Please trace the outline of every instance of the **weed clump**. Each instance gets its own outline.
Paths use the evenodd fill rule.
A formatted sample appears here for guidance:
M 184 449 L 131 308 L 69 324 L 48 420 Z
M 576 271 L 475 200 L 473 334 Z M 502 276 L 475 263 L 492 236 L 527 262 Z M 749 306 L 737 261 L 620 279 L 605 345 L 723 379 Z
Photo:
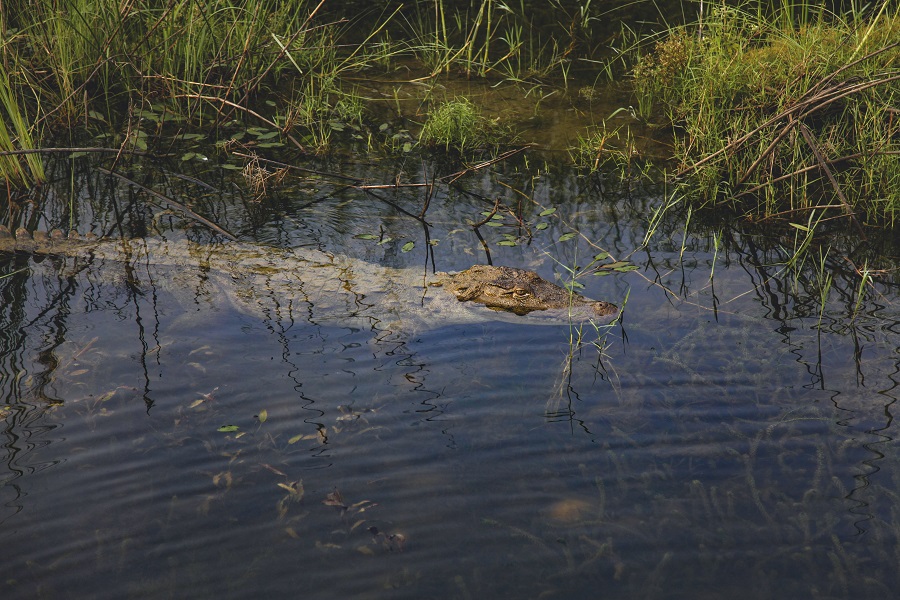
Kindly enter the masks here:
M 643 116 L 668 123 L 676 129 L 675 157 L 679 164 L 676 176 L 692 183 L 700 204 L 727 203 L 756 216 L 824 209 L 841 212 L 857 222 L 893 222 L 900 214 L 900 120 L 895 107 L 900 85 L 900 11 L 889 14 L 886 3 L 869 20 L 853 14 L 840 17 L 823 11 L 803 16 L 798 25 L 790 5 L 770 16 L 721 7 L 698 23 L 673 29 L 649 53 L 639 59 L 633 71 L 634 89 Z
M 428 117 L 421 131 L 420 140 L 424 145 L 464 154 L 486 147 L 497 145 L 495 138 L 501 132 L 498 123 L 483 116 L 478 108 L 466 98 L 457 98 L 438 105 Z

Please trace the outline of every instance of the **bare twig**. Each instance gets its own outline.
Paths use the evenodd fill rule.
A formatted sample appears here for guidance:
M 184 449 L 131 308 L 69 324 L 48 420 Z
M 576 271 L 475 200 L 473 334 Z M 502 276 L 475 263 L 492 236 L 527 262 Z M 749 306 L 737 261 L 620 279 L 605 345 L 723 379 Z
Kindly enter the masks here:
M 524 146 L 505 152 L 490 160 L 483 162 L 446 176 L 442 177 L 440 181 L 451 184 L 465 175 L 488 167 L 499 162 L 501 162 L 517 154 L 536 146 L 536 144 L 529 144 Z
M 71 153 L 77 153 L 81 152 L 88 153 L 119 153 L 122 149 L 116 148 L 75 147 L 66 147 L 62 148 L 41 148 L 27 149 L 4 151 L 0 151 L 0 156 L 6 156 L 34 154 Z M 144 151 L 133 150 L 128 153 L 141 156 L 157 156 Z

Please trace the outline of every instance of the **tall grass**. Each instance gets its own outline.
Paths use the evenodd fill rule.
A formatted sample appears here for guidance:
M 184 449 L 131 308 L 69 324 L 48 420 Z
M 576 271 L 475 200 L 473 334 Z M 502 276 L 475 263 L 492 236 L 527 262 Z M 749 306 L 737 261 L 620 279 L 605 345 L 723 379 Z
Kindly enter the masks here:
M 165 109 L 200 125 L 209 116 L 251 115 L 249 104 L 262 95 L 278 99 L 283 91 L 288 94 L 287 104 L 332 107 L 335 97 L 341 97 L 337 79 L 344 72 L 365 65 L 370 56 L 358 50 L 338 57 L 340 24 L 326 20 L 321 13 L 324 1 L 228 0 L 155 2 L 151 0 L 6 0 L 0 4 L 0 22 L 3 26 L 0 61 L 7 66 L 5 86 L 21 103 L 18 111 L 30 113 L 49 130 L 62 130 L 80 123 L 121 122 L 129 115 L 163 105 Z
M 634 67 L 635 90 L 647 118 L 661 118 L 676 128 L 677 176 L 689 179 L 699 204 L 725 203 L 758 216 L 801 213 L 818 208 L 846 216 L 855 228 L 861 223 L 893 223 L 900 214 L 900 132 L 896 101 L 900 88 L 900 7 L 886 1 L 869 11 L 834 15 L 816 5 L 786 0 L 771 13 L 760 11 L 757 4 L 734 8 L 718 4 L 695 24 L 671 29 Z
M 0 152 L 14 152 L 18 150 L 34 150 L 33 126 L 24 109 L 24 103 L 19 100 L 12 85 L 6 68 L 0 68 Z M 30 153 L 21 156 L 14 154 L 0 155 L 0 177 L 14 186 L 27 186 L 44 182 L 44 169 L 39 155 Z
M 430 70 L 431 77 L 456 70 L 469 77 L 499 77 L 513 81 L 522 81 L 555 73 L 564 79 L 569 67 L 568 58 L 591 20 L 590 1 L 575 3 L 575 7 L 555 1 L 547 3 L 542 14 L 555 14 L 549 22 L 534 14 L 535 3 L 518 2 L 503 0 L 474 0 L 462 6 L 442 0 L 416 3 L 414 12 L 406 20 L 410 51 Z

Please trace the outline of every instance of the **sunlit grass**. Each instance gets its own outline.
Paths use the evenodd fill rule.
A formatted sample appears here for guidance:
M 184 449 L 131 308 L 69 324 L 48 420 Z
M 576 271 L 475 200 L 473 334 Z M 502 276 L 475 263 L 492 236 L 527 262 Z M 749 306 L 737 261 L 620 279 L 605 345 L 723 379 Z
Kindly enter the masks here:
M 726 202 L 735 209 L 758 215 L 826 209 L 845 216 L 852 228 L 867 223 L 894 223 L 900 206 L 900 150 L 894 98 L 900 89 L 900 45 L 900 12 L 883 2 L 877 12 L 833 15 L 816 6 L 787 2 L 770 15 L 749 8 L 713 7 L 692 25 L 672 29 L 634 67 L 634 83 L 640 109 L 647 118 L 663 118 L 677 129 L 675 155 L 680 164 L 677 175 L 692 183 L 692 200 L 702 205 Z

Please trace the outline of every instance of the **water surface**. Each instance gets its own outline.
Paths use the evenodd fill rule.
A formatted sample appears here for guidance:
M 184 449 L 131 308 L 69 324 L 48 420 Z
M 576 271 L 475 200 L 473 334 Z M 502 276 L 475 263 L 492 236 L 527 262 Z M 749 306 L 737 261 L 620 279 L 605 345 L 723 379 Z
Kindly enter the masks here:
M 886 597 L 897 586 L 897 465 L 892 416 L 898 369 L 895 296 L 891 289 L 858 307 L 838 283 L 824 305 L 778 268 L 747 233 L 716 249 L 706 234 L 684 234 L 684 223 L 669 223 L 640 251 L 650 207 L 660 200 L 653 190 L 604 189 L 595 181 L 500 167 L 437 193 L 427 211 L 428 229 L 394 207 L 418 214 L 423 200 L 419 190 L 393 190 L 375 198 L 317 181 L 281 193 L 278 207 L 257 218 L 228 195 L 197 198 L 245 241 L 284 247 L 307 246 L 387 266 L 455 270 L 489 259 L 471 226 L 499 195 L 510 205 L 525 190 L 524 225 L 506 214 L 501 227 L 480 227 L 494 263 L 533 269 L 551 280 L 603 250 L 640 267 L 637 271 L 581 279 L 584 294 L 625 306 L 622 321 L 609 330 L 584 327 L 579 348 L 569 325 L 533 326 L 489 320 L 474 324 L 433 323 L 411 330 L 395 326 L 310 322 L 301 313 L 250 315 L 228 308 L 198 274 L 195 284 L 179 288 L 117 265 L 90 264 L 75 273 L 67 262 L 5 255 L 0 279 L 4 466 L 0 474 L 0 538 L 9 550 L 2 569 L 3 598 L 258 597 L 357 598 L 671 598 Z M 392 174 L 364 165 L 373 180 L 391 180 Z M 167 233 L 209 240 L 204 231 Z M 516 237 L 517 246 L 499 245 L 504 233 Z

